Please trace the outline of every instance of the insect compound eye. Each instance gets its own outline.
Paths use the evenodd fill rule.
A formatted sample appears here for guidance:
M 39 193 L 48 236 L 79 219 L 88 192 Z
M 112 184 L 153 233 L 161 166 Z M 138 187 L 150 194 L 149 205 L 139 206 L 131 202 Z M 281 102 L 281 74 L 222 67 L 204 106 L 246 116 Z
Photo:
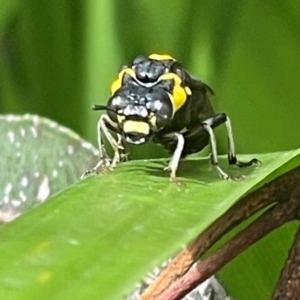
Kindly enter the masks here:
M 134 78 L 133 76 L 132 78 L 132 74 L 124 74 L 122 81 L 122 84 L 123 86 L 128 85 L 135 85 L 137 86 L 138 84 Z
M 118 121 L 118 113 L 121 109 L 122 112 L 123 110 L 126 106 L 126 100 L 122 97 L 119 95 L 115 96 L 112 96 L 108 101 L 107 108 L 107 113 L 109 117 L 112 121 L 117 123 Z
M 181 79 L 183 82 L 185 79 L 185 73 L 182 69 L 178 68 L 175 70 L 176 73 Z
M 175 73 L 182 81 L 183 82 L 185 81 L 186 73 L 183 69 L 181 65 L 181 64 L 176 61 L 177 62 L 174 62 L 170 68 L 170 72 Z
M 137 80 L 143 83 L 152 83 L 156 82 L 161 75 L 166 72 L 166 67 L 164 63 L 161 59 L 152 58 L 143 56 L 138 56 L 133 62 L 132 68 L 135 72 L 135 76 Z
M 145 56 L 141 55 L 139 56 L 134 59 L 132 64 L 133 66 L 141 63 L 149 59 Z
M 158 130 L 164 128 L 172 119 L 174 113 L 173 108 L 172 99 L 169 94 L 164 91 L 160 91 L 159 93 L 154 93 L 152 94 L 153 100 L 150 102 L 148 102 L 149 110 L 151 112 L 150 117 L 150 122 L 153 127 Z

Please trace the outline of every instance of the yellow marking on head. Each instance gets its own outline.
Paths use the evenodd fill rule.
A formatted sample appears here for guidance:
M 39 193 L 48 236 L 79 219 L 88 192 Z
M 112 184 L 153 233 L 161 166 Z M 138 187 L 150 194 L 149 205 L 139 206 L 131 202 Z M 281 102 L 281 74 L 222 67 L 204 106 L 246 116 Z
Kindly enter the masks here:
M 186 87 L 183 87 L 181 86 L 182 82 L 181 78 L 176 74 L 172 73 L 167 73 L 160 76 L 160 80 L 172 80 L 174 81 L 174 85 L 172 93 L 172 97 L 174 108 L 174 112 L 175 112 L 184 105 L 185 101 L 186 103 L 187 95 L 189 95 L 188 91 L 190 91 L 190 89 L 186 91 Z
M 161 61 L 166 60 L 171 60 L 175 61 L 176 60 L 172 57 L 168 55 L 150 54 L 152 55 L 149 55 L 149 58 L 155 60 Z
M 157 118 L 154 114 L 150 117 L 149 121 L 152 126 L 152 127 L 154 130 L 157 129 L 157 124 L 156 126 Z
M 129 133 L 132 132 L 139 133 L 144 135 L 148 135 L 150 131 L 150 127 L 148 123 L 141 121 L 134 121 L 128 120 L 124 122 L 123 126 L 123 130 L 125 133 Z
M 121 116 L 123 115 L 119 116 L 121 115 L 117 115 L 118 124 L 119 122 L 120 124 L 126 119 L 125 116 Z
M 123 76 L 124 78 L 125 73 L 130 75 L 131 77 L 136 78 L 134 70 L 128 67 L 128 68 L 123 69 L 119 74 L 117 79 L 112 83 L 111 88 L 111 94 L 113 95 L 117 90 L 121 88 L 122 84 Z

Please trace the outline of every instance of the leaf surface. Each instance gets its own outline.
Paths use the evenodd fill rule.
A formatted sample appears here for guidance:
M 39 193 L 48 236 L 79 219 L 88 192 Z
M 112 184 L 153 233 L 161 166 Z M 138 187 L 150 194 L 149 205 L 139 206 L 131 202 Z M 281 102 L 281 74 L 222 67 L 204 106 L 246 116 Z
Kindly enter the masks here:
M 179 172 L 187 186 L 180 188 L 169 182 L 168 175 L 161 170 L 166 160 L 135 161 L 121 164 L 113 171 L 102 175 L 92 176 L 76 184 L 52 198 L 52 200 L 40 206 L 1 228 L 0 271 L 1 294 L 7 299 L 30 299 L 34 298 L 53 299 L 119 299 L 131 290 L 136 282 L 155 266 L 172 255 L 219 217 L 241 197 L 256 186 L 271 179 L 275 170 L 278 177 L 280 168 L 285 171 L 289 161 L 288 169 L 299 163 L 299 150 L 295 151 L 256 155 L 263 162 L 263 166 L 239 170 L 228 168 L 228 172 L 246 175 L 246 179 L 241 181 L 225 181 L 220 179 L 210 165 L 208 159 L 193 157 L 182 162 Z M 225 158 L 221 158 L 221 165 L 226 166 Z M 253 156 L 243 156 L 243 160 Z

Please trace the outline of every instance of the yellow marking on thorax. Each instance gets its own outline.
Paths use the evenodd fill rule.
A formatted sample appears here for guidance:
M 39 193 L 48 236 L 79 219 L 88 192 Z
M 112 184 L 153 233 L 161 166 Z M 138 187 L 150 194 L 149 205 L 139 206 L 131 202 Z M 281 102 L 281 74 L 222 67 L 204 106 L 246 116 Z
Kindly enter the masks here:
M 187 95 L 190 95 L 188 96 L 192 95 L 192 93 L 191 89 L 187 86 L 183 89 L 185 89 Z
M 174 81 L 174 85 L 172 93 L 172 96 L 174 108 L 174 112 L 178 111 L 185 103 L 187 98 L 187 95 L 191 95 L 191 90 L 187 87 L 183 87 L 181 86 L 182 82 L 181 78 L 177 75 L 173 73 L 165 73 L 167 74 L 163 74 L 160 78 L 160 80 L 172 80 Z
M 136 78 L 134 70 L 128 67 L 128 68 L 123 69 L 119 74 L 117 79 L 112 83 L 111 88 L 111 94 L 113 95 L 117 90 L 121 88 L 122 84 L 123 76 L 124 78 L 125 73 L 129 75 L 134 78 Z
M 166 60 L 171 60 L 175 61 L 176 60 L 172 57 L 168 55 L 152 54 L 148 56 L 150 57 L 148 58 L 155 60 L 161 61 Z

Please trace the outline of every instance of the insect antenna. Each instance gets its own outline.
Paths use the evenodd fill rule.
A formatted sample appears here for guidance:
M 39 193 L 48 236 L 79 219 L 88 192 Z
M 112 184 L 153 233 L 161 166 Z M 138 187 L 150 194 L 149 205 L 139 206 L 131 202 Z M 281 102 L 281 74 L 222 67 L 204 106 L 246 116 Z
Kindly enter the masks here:
M 103 105 L 100 105 L 97 104 L 93 105 L 92 109 L 95 110 L 107 110 L 107 106 Z

